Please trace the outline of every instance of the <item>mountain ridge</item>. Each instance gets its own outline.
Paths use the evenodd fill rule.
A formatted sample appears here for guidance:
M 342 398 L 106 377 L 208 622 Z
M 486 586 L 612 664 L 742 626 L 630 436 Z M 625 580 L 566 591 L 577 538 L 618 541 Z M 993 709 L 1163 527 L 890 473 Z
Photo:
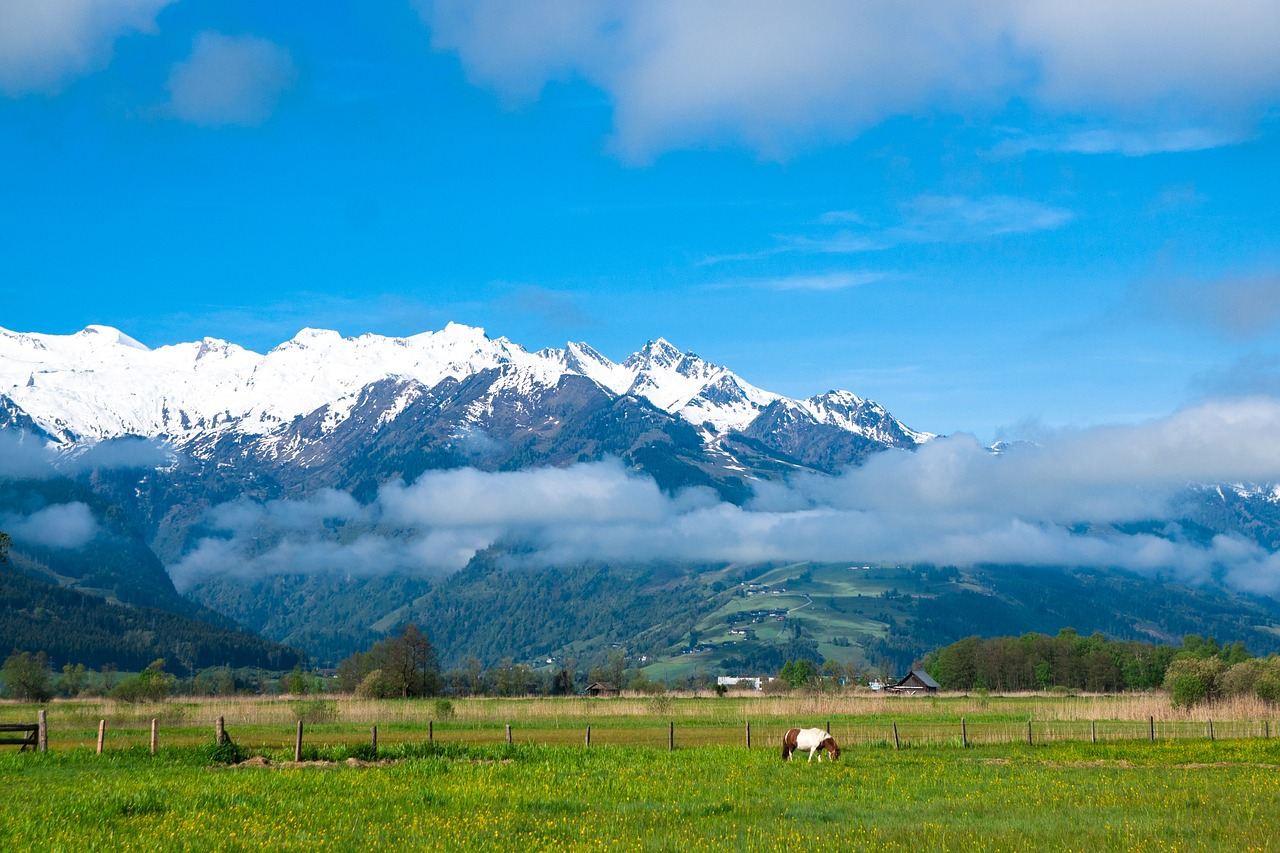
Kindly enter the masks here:
M 6 408 L 23 413 L 60 446 L 132 435 L 163 439 L 184 447 L 212 433 L 231 431 L 247 436 L 267 434 L 327 406 L 336 417 L 369 385 L 391 378 L 416 381 L 429 389 L 448 379 L 462 381 L 491 368 L 505 371 L 502 389 L 528 394 L 556 384 L 563 375 L 582 375 L 615 396 L 641 396 L 662 411 L 718 433 L 746 429 L 769 405 L 787 398 L 751 385 L 736 374 L 658 338 L 616 364 L 583 342 L 530 352 L 504 338 L 489 338 L 482 329 L 450 323 L 443 330 L 406 337 L 362 336 L 345 338 L 332 331 L 308 328 L 262 355 L 214 338 L 150 349 L 111 326 L 91 326 L 70 336 L 0 331 L 0 389 Z M 794 403 L 816 418 L 851 434 L 862 432 L 857 420 L 830 418 L 826 402 L 836 391 Z M 906 447 L 933 437 L 894 421 L 895 428 L 879 437 Z M 878 420 L 892 417 L 871 403 Z M 855 395 L 839 392 L 863 404 Z
M 442 615 L 467 608 L 455 581 L 472 578 L 476 596 L 496 577 L 520 590 L 536 568 L 541 601 L 563 603 L 562 634 L 548 649 L 574 644 L 573 627 L 598 623 L 579 608 L 616 607 L 628 578 L 645 576 L 655 560 L 669 560 L 696 603 L 701 573 L 719 561 L 789 560 L 791 549 L 827 554 L 835 541 L 857 562 L 872 562 L 882 530 L 917 537 L 916 516 L 937 510 L 917 497 L 958 457 L 980 474 L 999 456 L 1015 461 L 1035 448 L 1022 442 L 982 449 L 974 440 L 938 441 L 901 423 L 882 406 L 848 391 L 831 390 L 799 401 L 768 391 L 659 337 L 617 364 L 582 342 L 531 352 L 473 327 L 451 324 L 439 331 L 399 339 L 308 328 L 263 355 L 213 338 L 151 350 L 112 327 L 94 326 L 65 337 L 0 331 L 0 479 L 61 478 L 63 499 L 0 501 L 0 517 L 31 531 L 74 523 L 149 548 L 134 568 L 97 559 L 109 545 L 41 550 L 16 536 L 14 554 L 53 582 L 146 603 L 148 583 L 175 609 L 175 595 L 327 656 L 346 654 L 421 604 Z M 1165 515 L 1086 524 L 1093 545 L 1123 538 L 1207 549 L 1223 531 L 1274 554 L 1280 546 L 1280 491 L 1265 484 L 1190 488 Z M 457 651 L 473 641 L 506 655 L 520 650 L 466 634 L 498 628 L 458 616 L 448 642 Z M 678 648 L 698 609 L 691 603 L 666 623 L 653 650 Z M 893 498 L 910 460 L 921 460 L 923 480 Z M 555 577 L 581 580 L 582 595 L 558 600 Z M 503 568 L 481 578 L 459 572 L 481 558 Z M 863 645 L 895 627 L 892 620 L 874 620 Z M 878 454 L 861 489 L 846 486 Z M 1046 528 L 1075 536 L 1071 518 Z M 893 513 L 867 512 L 887 494 Z M 972 477 L 958 492 L 986 494 Z M 601 644 L 626 639 L 592 628 Z

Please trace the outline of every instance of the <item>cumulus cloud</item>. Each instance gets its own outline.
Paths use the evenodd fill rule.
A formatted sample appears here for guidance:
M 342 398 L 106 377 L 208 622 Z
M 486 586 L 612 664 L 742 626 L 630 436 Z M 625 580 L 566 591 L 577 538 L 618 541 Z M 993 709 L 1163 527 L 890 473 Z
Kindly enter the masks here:
M 0 93 L 13 97 L 33 92 L 54 92 L 70 78 L 104 68 L 110 61 L 113 42 L 130 31 L 155 33 L 155 16 L 173 0 L 5 0 L 0 6 Z
M 32 545 L 74 550 L 88 544 L 97 534 L 99 527 L 89 507 L 81 501 L 49 505 L 28 515 L 11 514 L 0 518 L 0 528 L 9 533 L 17 546 Z
M 935 440 L 914 452 L 888 451 L 834 478 L 816 475 L 758 485 L 754 500 L 744 507 L 721 502 L 706 489 L 665 495 L 652 480 L 611 461 L 563 468 L 491 473 L 468 469 L 428 473 L 412 483 L 391 482 L 367 506 L 327 491 L 304 501 L 224 505 L 210 516 L 219 535 L 203 540 L 170 571 L 183 587 L 217 574 L 325 571 L 362 574 L 390 571 L 447 572 L 461 568 L 478 550 L 497 544 L 510 546 L 514 564 L 544 566 L 588 560 L 642 561 L 656 559 L 715 561 L 820 560 L 1104 566 L 1167 572 L 1192 582 L 1220 576 L 1249 591 L 1280 591 L 1280 558 L 1243 539 L 1222 535 L 1204 543 L 1162 520 L 1191 483 L 1280 480 L 1280 399 L 1260 397 L 1203 404 L 1150 423 L 1060 434 L 1042 445 L 1019 445 L 997 456 L 968 435 Z
M 250 126 L 261 124 L 273 113 L 282 94 L 294 84 L 297 72 L 290 52 L 268 40 L 253 36 L 230 36 L 206 30 L 196 37 L 190 59 L 174 65 L 167 83 L 170 94 L 169 111 L 178 119 L 205 126 L 239 125 Z
M 667 149 L 730 141 L 776 155 L 812 139 L 855 135 L 889 117 L 934 110 L 983 111 L 1018 98 L 1055 113 L 1100 111 L 1138 121 L 1184 122 L 1260 113 L 1280 89 L 1280 8 L 1266 0 L 1238 0 L 1209 7 L 1197 0 L 1150 0 L 1119 4 L 1096 0 L 962 0 L 941 4 L 918 0 L 891 3 L 806 0 L 784 4 L 758 0 L 691 3 L 669 0 L 630 4 L 504 0 L 418 0 L 436 48 L 456 52 L 471 79 L 517 101 L 532 99 L 548 81 L 581 78 L 604 90 L 613 101 L 616 143 L 624 158 L 643 161 Z

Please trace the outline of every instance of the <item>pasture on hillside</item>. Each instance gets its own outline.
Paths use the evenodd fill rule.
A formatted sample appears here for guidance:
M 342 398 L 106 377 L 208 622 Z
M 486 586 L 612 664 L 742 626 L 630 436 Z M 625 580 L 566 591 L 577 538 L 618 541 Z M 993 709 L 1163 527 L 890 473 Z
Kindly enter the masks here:
M 0 816 L 0 849 L 44 850 L 563 849 L 919 849 L 1268 850 L 1280 828 L 1280 738 L 1266 706 L 1208 708 L 1202 716 L 1168 708 L 1165 697 L 951 697 L 932 700 L 808 697 L 510 700 L 373 702 L 347 699 L 173 701 L 142 707 L 83 700 L 48 704 L 50 752 L 0 752 L 0 782 L 8 797 Z M 789 724 L 825 724 L 827 716 L 844 750 L 839 762 L 780 761 L 779 736 Z M 233 767 L 215 761 L 212 722 L 218 715 L 251 761 Z M 0 723 L 34 718 L 35 706 L 0 704 Z M 297 719 L 309 715 L 302 765 L 292 762 Z M 958 721 L 972 731 L 1010 732 L 1010 738 L 972 737 L 961 747 Z M 152 756 L 147 746 L 150 717 L 160 721 L 160 749 Z M 896 750 L 890 738 L 870 736 L 896 724 L 907 736 Z M 1029 745 L 1021 737 L 1027 722 L 1047 736 Z M 108 720 L 103 755 L 95 750 L 100 719 Z M 1147 723 L 1161 710 L 1157 740 L 1147 740 Z M 1090 721 L 1109 734 L 1094 744 L 1087 734 Z M 1084 721 L 1084 738 L 1050 739 L 1048 733 L 1076 734 Z M 379 728 L 379 753 L 371 752 L 370 727 Z M 1216 740 L 1207 737 L 1208 712 L 1215 715 Z M 746 722 L 753 726 L 752 749 L 745 748 Z M 668 751 L 667 737 L 673 722 L 677 748 Z M 585 726 L 593 728 L 592 747 L 585 747 Z

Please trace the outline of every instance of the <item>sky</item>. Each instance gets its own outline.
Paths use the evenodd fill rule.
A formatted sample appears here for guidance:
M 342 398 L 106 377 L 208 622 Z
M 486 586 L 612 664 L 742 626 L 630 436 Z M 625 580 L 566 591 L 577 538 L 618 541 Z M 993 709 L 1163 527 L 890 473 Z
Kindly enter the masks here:
M 1272 1 L 955 0 L 951 2 L 521 2 L 237 3 L 212 0 L 0 0 L 0 327 L 65 335 L 92 323 L 112 325 L 152 347 L 213 336 L 264 352 L 306 327 L 403 336 L 464 322 L 533 349 L 581 340 L 617 361 L 659 336 L 733 370 L 753 384 L 797 398 L 843 388 L 881 403 L 913 429 L 990 441 L 1127 425 L 1166 424 L 1215 401 L 1280 395 L 1280 8 Z

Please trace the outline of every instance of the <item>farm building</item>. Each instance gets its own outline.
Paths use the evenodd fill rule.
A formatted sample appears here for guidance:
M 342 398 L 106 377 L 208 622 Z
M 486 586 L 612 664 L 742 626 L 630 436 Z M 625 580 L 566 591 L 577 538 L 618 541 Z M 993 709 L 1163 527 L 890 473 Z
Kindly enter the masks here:
M 892 692 L 914 695 L 935 692 L 939 689 L 939 685 L 928 673 L 921 669 L 913 669 L 895 685 L 888 688 Z
M 608 683 L 600 682 L 595 682 L 588 686 L 585 691 L 588 696 L 597 697 L 605 697 L 618 696 L 621 690 L 616 686 Z
M 717 676 L 717 685 L 731 688 L 761 690 L 762 684 L 762 679 L 758 677 L 749 677 Z

